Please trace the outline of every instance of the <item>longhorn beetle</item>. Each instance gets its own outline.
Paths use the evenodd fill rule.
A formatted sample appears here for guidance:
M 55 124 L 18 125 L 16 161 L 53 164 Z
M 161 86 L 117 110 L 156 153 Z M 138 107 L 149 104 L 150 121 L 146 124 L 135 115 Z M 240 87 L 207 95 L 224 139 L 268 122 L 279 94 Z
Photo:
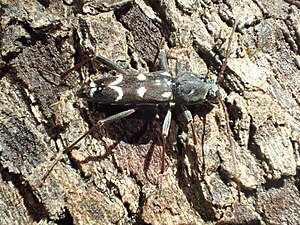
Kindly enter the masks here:
M 229 120 L 221 94 L 220 95 L 219 85 L 227 64 L 230 46 L 234 32 L 237 26 L 238 21 L 236 20 L 230 35 L 227 48 L 225 53 L 225 57 L 220 70 L 217 81 L 201 76 L 189 71 L 182 71 L 180 60 L 176 61 L 176 77 L 172 77 L 169 72 L 166 51 L 162 50 L 159 55 L 163 69 L 163 71 L 159 71 L 146 73 L 141 73 L 134 76 L 124 69 L 115 63 L 101 56 L 88 57 L 74 67 L 63 74 L 62 77 L 64 77 L 90 60 L 94 59 L 118 72 L 116 76 L 105 77 L 91 82 L 78 91 L 78 96 L 87 100 L 100 104 L 123 105 L 130 105 L 132 108 L 100 120 L 72 144 L 63 151 L 58 154 L 47 171 L 42 177 L 43 183 L 54 167 L 61 158 L 63 154 L 70 152 L 82 139 L 93 132 L 96 128 L 126 117 L 134 113 L 138 107 L 145 105 L 163 105 L 167 107 L 167 112 L 162 125 L 163 151 L 161 152 L 160 187 L 161 191 L 162 178 L 164 171 L 165 152 L 166 140 L 168 136 L 172 116 L 171 109 L 175 107 L 179 108 L 182 114 L 191 125 L 194 142 L 196 142 L 196 136 L 193 124 L 193 118 L 191 113 L 186 106 L 201 104 L 205 102 L 212 103 L 220 103 L 224 111 L 226 119 L 227 135 L 229 136 L 231 148 L 233 144 L 230 135 Z

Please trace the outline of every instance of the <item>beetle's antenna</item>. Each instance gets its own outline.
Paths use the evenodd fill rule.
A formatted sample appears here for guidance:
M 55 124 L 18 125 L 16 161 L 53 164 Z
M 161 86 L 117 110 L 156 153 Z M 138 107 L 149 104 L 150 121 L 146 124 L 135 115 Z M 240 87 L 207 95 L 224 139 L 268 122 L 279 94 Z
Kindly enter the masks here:
M 63 79 L 72 72 L 78 69 L 87 63 L 91 60 L 92 60 L 94 56 L 89 56 L 85 58 L 77 64 L 65 72 L 61 75 L 61 79 Z

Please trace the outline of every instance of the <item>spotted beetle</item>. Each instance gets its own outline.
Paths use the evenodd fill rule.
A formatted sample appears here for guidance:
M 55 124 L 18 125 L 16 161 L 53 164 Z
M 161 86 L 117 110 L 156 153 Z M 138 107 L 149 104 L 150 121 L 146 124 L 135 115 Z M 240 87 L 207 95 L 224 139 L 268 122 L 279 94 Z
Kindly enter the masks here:
M 188 71 L 182 73 L 178 73 L 176 78 L 172 77 L 168 71 L 168 67 L 163 71 L 137 74 L 137 76 L 129 75 L 125 76 L 119 73 L 116 77 L 107 77 L 95 81 L 91 81 L 88 86 L 86 86 L 79 90 L 78 95 L 79 97 L 102 104 L 121 105 L 155 105 L 159 104 L 170 105 L 189 105 L 200 104 L 206 101 L 212 103 L 216 103 L 219 96 L 219 90 L 218 86 L 214 80 L 211 80 Z M 98 61 L 103 60 L 98 55 L 97 57 Z
M 92 58 L 116 71 L 118 75 L 103 78 L 93 81 L 81 88 L 77 94 L 80 97 L 98 104 L 123 105 L 133 106 L 132 108 L 100 120 L 91 128 L 86 132 L 71 145 L 57 155 L 49 168 L 44 175 L 42 179 L 44 181 L 57 163 L 61 159 L 62 155 L 69 152 L 84 138 L 95 130 L 96 128 L 126 117 L 136 112 L 137 108 L 146 105 L 150 105 L 154 106 L 163 105 L 168 109 L 162 125 L 163 149 L 161 153 L 160 183 L 160 190 L 161 192 L 162 178 L 164 171 L 164 163 L 166 140 L 169 132 L 172 116 L 171 109 L 177 107 L 185 118 L 189 124 L 191 124 L 194 142 L 196 142 L 196 137 L 193 123 L 193 116 L 186 106 L 201 104 L 205 102 L 212 103 L 220 103 L 225 113 L 226 124 L 228 135 L 230 131 L 228 116 L 226 112 L 225 107 L 219 88 L 220 80 L 224 73 L 228 58 L 230 45 L 235 30 L 238 22 L 236 21 L 233 28 L 228 42 L 228 46 L 226 50 L 225 57 L 217 81 L 196 74 L 189 71 L 182 71 L 181 63 L 177 59 L 176 68 L 176 77 L 172 77 L 168 67 L 166 51 L 162 50 L 160 54 L 160 61 L 164 70 L 147 73 L 141 73 L 134 76 L 117 64 L 101 56 L 89 57 L 65 73 L 63 77 L 72 71 L 81 66 Z M 231 146 L 233 144 L 229 136 Z

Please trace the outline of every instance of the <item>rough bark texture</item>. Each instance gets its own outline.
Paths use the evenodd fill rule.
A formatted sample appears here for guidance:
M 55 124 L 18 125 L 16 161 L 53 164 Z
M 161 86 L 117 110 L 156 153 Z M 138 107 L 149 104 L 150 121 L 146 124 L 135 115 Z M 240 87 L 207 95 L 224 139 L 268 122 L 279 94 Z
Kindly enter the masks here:
M 71 1 L 26 0 L 22 1 L 0 0 L 1 29 L 0 103 L 0 224 L 300 224 L 299 164 L 300 124 L 299 95 L 300 83 L 300 21 L 299 1 L 268 0 L 222 1 L 199 0 Z M 132 117 L 107 125 L 87 137 L 69 154 L 57 164 L 42 186 L 39 185 L 42 176 L 57 153 L 69 145 L 99 119 L 123 109 L 89 104 L 76 96 L 76 92 L 88 77 L 97 78 L 111 72 L 107 68 L 90 63 L 74 72 L 62 81 L 59 76 L 39 70 L 37 66 L 60 74 L 93 52 L 106 57 L 133 71 L 151 71 L 158 70 L 157 56 L 163 37 L 171 50 L 185 48 L 189 51 L 189 67 L 197 74 L 207 74 L 215 78 L 219 71 L 233 23 L 237 17 L 240 22 L 234 36 L 227 68 L 221 88 L 229 115 L 233 144 L 229 146 L 229 139 L 225 131 L 224 113 L 218 104 L 206 115 L 205 154 L 205 168 L 202 163 L 201 143 L 203 110 L 208 107 L 192 107 L 198 141 L 194 146 L 190 129 L 174 115 L 166 150 L 166 165 L 161 196 L 158 196 L 158 179 L 162 142 L 160 133 L 163 115 L 158 121 L 144 112 Z M 239 202 L 237 186 L 241 187 L 241 197 Z

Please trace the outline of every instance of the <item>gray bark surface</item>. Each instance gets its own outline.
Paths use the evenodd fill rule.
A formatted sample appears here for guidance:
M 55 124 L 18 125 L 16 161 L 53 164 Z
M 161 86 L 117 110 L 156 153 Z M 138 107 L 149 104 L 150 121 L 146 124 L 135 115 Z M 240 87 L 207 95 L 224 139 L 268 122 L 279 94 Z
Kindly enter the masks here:
M 300 55 L 300 6 L 298 1 L 269 0 L 223 1 L 196 0 L 76 1 L 69 0 L 61 1 L 20 1 L 0 0 L 1 31 L 0 86 L 0 224 L 300 224 L 299 163 L 300 125 Z M 98 129 L 81 142 L 56 165 L 44 183 L 40 185 L 42 177 L 57 154 L 71 144 L 99 119 L 125 109 L 91 104 L 76 96 L 76 91 L 89 79 L 96 79 L 112 73 L 104 66 L 91 62 L 68 75 L 64 81 L 58 76 L 92 53 L 106 57 L 135 73 L 159 70 L 158 53 L 165 38 L 164 48 L 169 48 L 169 52 L 189 52 L 188 66 L 194 73 L 207 75 L 216 80 L 235 19 L 240 21 L 234 34 L 227 66 L 221 88 L 224 101 L 229 115 L 231 134 L 226 134 L 225 115 L 220 105 L 191 107 L 197 136 L 197 143 L 193 144 L 191 127 L 174 114 L 168 139 L 165 158 L 166 165 L 160 197 L 157 183 L 160 171 L 160 153 L 162 149 L 161 127 L 165 111 L 159 107 L 160 119 L 155 119 L 146 109 L 135 116 L 121 120 Z M 202 157 L 201 138 L 204 116 L 206 120 L 205 147 Z M 174 60 L 170 60 L 170 67 L 174 73 Z M 230 146 L 229 135 L 234 142 Z

